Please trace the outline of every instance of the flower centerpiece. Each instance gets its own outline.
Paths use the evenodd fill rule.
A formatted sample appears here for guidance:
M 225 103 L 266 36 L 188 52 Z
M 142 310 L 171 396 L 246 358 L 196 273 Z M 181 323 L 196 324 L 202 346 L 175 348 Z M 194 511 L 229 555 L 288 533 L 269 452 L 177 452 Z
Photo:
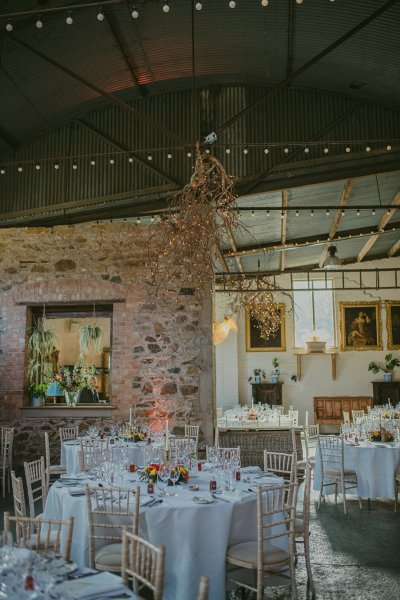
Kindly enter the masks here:
M 92 365 L 87 365 L 78 361 L 72 368 L 65 366 L 60 366 L 54 378 L 59 387 L 64 391 L 67 405 L 74 406 L 77 404 L 79 392 L 85 387 L 93 389 L 93 384 L 91 379 L 96 373 L 95 367 Z
M 387 430 L 379 431 L 378 430 L 370 433 L 370 437 L 371 441 L 375 442 L 379 442 L 383 441 L 388 442 L 392 442 L 394 439 L 393 433 L 386 431 Z
M 152 463 L 144 467 L 143 471 L 141 474 L 140 479 L 146 481 L 152 481 L 154 484 L 157 480 L 157 476 L 160 469 L 160 463 Z M 186 483 L 189 479 L 189 472 L 187 468 L 182 465 L 177 465 L 172 469 L 173 473 L 178 467 L 180 475 L 177 483 Z

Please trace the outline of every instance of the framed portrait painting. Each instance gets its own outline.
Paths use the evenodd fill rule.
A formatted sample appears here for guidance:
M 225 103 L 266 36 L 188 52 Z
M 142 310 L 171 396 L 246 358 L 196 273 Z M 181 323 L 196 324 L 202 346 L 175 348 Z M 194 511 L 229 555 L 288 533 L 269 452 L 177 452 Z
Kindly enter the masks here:
M 386 311 L 386 317 L 387 339 L 387 349 L 393 350 L 400 349 L 400 301 L 385 301 Z
M 374 302 L 340 302 L 340 342 L 341 350 L 347 351 L 356 350 L 382 350 L 381 323 L 381 312 L 380 301 Z
M 268 339 L 262 338 L 255 318 L 251 316 L 249 307 L 246 307 L 246 352 L 277 352 L 286 350 L 285 327 L 285 304 L 282 303 L 278 304 L 280 316 L 280 325 L 278 331 Z

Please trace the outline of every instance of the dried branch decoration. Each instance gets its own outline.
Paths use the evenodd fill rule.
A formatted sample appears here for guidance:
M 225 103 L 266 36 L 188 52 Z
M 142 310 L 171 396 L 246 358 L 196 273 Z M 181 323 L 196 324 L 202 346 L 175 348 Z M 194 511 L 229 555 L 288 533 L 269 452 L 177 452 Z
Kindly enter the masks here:
M 227 293 L 229 297 L 229 301 L 225 310 L 226 313 L 238 313 L 247 306 L 250 312 L 250 316 L 256 320 L 256 327 L 259 329 L 261 338 L 267 340 L 273 338 L 278 331 L 280 326 L 281 315 L 279 305 L 274 294 L 278 293 L 289 296 L 289 295 L 281 291 L 280 287 L 269 277 L 265 275 L 259 274 L 252 278 L 245 278 L 240 275 L 235 275 L 227 277 L 222 277 L 223 281 L 219 280 L 217 282 L 218 287 Z
M 239 228 L 239 215 L 236 205 L 236 196 L 234 192 L 234 180 L 228 176 L 222 164 L 211 154 L 201 153 L 197 146 L 194 171 L 189 183 L 172 198 L 168 214 L 154 228 L 148 241 L 148 252 L 152 283 L 157 291 L 175 284 L 182 286 L 196 288 L 197 291 L 207 286 L 211 288 L 214 282 L 215 272 L 216 246 L 221 246 L 225 233 L 226 227 Z

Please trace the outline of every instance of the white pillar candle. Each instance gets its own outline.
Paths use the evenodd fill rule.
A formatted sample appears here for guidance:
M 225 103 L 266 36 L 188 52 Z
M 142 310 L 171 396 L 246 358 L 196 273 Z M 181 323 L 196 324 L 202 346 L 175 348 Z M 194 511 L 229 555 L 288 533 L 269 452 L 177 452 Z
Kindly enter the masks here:
M 130 425 L 132 425 L 132 408 L 130 408 Z
M 165 450 L 168 451 L 169 451 L 169 432 L 167 428 L 166 432 L 165 441 Z

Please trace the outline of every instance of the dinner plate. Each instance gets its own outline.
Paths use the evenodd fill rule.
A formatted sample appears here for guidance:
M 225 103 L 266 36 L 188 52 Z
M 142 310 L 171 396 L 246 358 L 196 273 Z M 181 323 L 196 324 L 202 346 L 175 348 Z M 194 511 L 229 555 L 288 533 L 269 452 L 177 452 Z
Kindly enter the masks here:
M 214 499 L 209 498 L 205 497 L 194 497 L 193 496 L 192 501 L 198 504 L 202 504 L 204 505 L 214 503 Z

